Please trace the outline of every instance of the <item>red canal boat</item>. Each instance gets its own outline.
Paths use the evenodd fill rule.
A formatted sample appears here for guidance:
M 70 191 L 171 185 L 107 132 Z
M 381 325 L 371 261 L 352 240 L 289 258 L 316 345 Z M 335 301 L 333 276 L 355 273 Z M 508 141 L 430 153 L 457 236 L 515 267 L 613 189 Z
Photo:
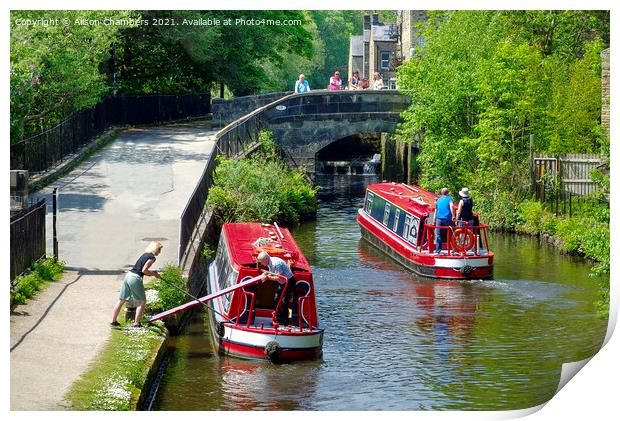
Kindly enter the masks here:
M 435 227 L 432 223 L 434 218 L 435 204 L 438 196 L 417 186 L 412 186 L 402 183 L 385 182 L 367 186 L 364 207 L 359 210 L 357 218 L 363 238 L 415 273 L 429 277 L 455 279 L 490 278 L 493 274 L 493 253 L 489 250 L 487 234 L 488 226 L 479 222 L 478 215 L 474 214 L 474 226 L 440 227 L 443 239 L 441 250 L 434 250 Z
M 254 223 L 231 223 L 223 225 L 215 259 L 209 266 L 208 293 L 217 297 L 211 301 L 212 311 L 208 311 L 214 343 L 221 354 L 244 358 L 265 359 L 281 362 L 316 358 L 321 356 L 324 330 L 319 327 L 312 274 L 311 268 L 288 230 L 277 225 Z M 263 273 L 257 266 L 256 257 L 262 251 L 267 251 L 271 256 L 279 257 L 288 262 L 296 280 L 296 295 L 298 299 L 299 317 L 288 326 L 278 325 L 275 316 L 283 301 L 273 305 L 278 282 L 267 280 L 251 283 Z M 252 285 L 235 289 L 233 293 L 219 295 L 224 291 L 246 282 Z

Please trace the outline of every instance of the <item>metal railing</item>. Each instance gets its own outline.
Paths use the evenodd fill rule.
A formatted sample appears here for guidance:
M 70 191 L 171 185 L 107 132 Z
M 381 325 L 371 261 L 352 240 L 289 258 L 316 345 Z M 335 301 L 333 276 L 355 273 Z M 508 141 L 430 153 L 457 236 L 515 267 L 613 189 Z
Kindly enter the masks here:
M 62 162 L 65 158 L 81 149 L 95 137 L 110 127 L 117 126 L 161 123 L 185 118 L 205 115 L 210 112 L 210 93 L 198 94 L 168 95 L 123 95 L 105 98 L 93 108 L 76 112 L 57 125 L 45 131 L 10 145 L 10 169 L 27 170 L 32 173 L 45 171 Z
M 426 238 L 426 243 L 423 249 L 427 249 L 429 253 L 436 253 L 435 244 L 436 229 L 440 230 L 440 234 L 443 238 L 445 232 L 446 240 L 446 250 L 448 256 L 455 255 L 462 255 L 471 252 L 476 256 L 489 254 L 489 247 L 487 234 L 488 224 L 482 224 L 470 226 L 465 221 L 459 221 L 460 226 L 439 226 L 431 224 L 424 224 L 422 238 Z
M 11 281 L 28 269 L 33 263 L 45 256 L 46 252 L 45 220 L 46 210 L 45 199 L 42 199 L 33 205 L 12 216 L 10 220 L 10 275 Z
M 361 113 L 379 114 L 394 118 L 408 106 L 409 99 L 397 91 L 333 91 L 314 91 L 304 94 L 289 94 L 259 108 L 222 128 L 215 136 L 215 144 L 206 166 L 180 218 L 179 237 L 178 264 L 183 267 L 190 252 L 189 247 L 197 234 L 196 229 L 199 225 L 208 197 L 208 191 L 213 183 L 213 177 L 218 157 L 237 158 L 247 153 L 257 145 L 261 130 L 268 128 L 270 123 L 284 119 L 309 118 L 313 115 L 339 113 L 346 113 L 362 118 Z M 284 150 L 285 159 L 295 165 L 294 159 L 288 151 Z

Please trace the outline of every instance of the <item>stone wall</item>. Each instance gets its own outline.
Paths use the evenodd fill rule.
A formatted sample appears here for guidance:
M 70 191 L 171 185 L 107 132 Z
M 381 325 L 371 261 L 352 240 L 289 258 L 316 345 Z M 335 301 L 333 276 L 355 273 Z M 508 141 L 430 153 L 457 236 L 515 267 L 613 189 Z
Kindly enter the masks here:
M 246 96 L 242 97 L 237 97 L 227 100 L 219 98 L 214 98 L 211 105 L 212 113 L 212 122 L 213 126 L 223 127 L 235 120 L 259 108 L 285 96 L 292 93 L 292 91 L 288 92 L 270 93 L 269 94 Z M 294 81 L 292 87 L 294 87 Z
M 610 133 L 610 48 L 601 51 L 602 65 L 601 81 L 602 85 L 602 101 L 601 120 L 602 124 L 605 129 L 608 137 Z
M 402 182 L 413 184 L 417 183 L 418 169 L 417 158 L 419 150 L 417 143 L 405 142 L 387 133 L 382 133 L 381 140 L 381 153 L 382 179 L 389 181 Z

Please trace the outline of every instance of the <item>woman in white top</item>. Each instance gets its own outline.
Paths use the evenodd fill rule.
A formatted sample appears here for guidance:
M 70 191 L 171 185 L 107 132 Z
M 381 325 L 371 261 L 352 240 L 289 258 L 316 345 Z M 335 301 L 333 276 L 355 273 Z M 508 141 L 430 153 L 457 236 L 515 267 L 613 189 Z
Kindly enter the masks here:
M 373 90 L 380 90 L 384 88 L 383 80 L 382 79 L 381 75 L 377 72 L 375 72 L 373 76 Z

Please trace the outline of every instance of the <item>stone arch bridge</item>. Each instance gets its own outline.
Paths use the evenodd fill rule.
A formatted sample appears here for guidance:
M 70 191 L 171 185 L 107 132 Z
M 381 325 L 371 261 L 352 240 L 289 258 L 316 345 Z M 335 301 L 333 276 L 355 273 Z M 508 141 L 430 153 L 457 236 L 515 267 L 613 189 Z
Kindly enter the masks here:
M 271 130 L 274 134 L 274 139 L 282 148 L 289 164 L 303 168 L 310 173 L 314 173 L 316 153 L 331 143 L 351 135 L 365 133 L 393 133 L 400 120 L 400 114 L 410 105 L 410 99 L 396 90 L 383 90 L 381 91 L 315 91 L 303 94 L 286 94 L 274 100 L 274 94 L 269 94 L 268 104 L 260 106 L 261 97 L 246 97 L 241 102 L 252 98 L 258 107 L 250 113 L 236 119 L 221 130 L 216 136 L 224 142 L 219 143 L 227 149 L 224 153 L 229 156 L 249 152 L 258 146 L 258 135 L 263 129 Z M 214 122 L 230 119 L 230 114 L 235 112 L 234 103 L 228 105 L 228 119 L 218 106 L 223 102 L 213 101 Z M 249 105 L 245 104 L 236 108 L 243 109 Z

